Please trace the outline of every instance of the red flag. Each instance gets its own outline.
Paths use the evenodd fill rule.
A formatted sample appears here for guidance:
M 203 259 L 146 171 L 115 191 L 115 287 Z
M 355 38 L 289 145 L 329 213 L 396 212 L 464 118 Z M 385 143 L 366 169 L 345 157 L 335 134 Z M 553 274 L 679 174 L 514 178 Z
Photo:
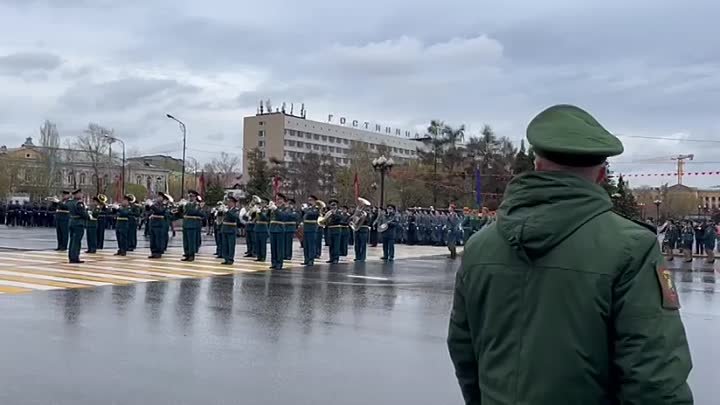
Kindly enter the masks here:
M 122 193 L 122 186 L 121 179 L 120 177 L 116 177 L 115 188 L 115 203 L 119 202 L 123 198 Z
M 275 197 L 280 191 L 281 179 L 279 176 L 278 176 L 277 176 L 273 178 L 273 193 Z
M 360 189 L 359 180 L 357 172 L 356 172 L 354 176 L 354 180 L 353 184 L 354 190 L 355 199 L 357 200 L 359 197 Z
M 204 175 L 204 171 L 202 171 L 199 180 L 198 191 L 201 197 L 205 199 L 206 187 L 206 181 Z

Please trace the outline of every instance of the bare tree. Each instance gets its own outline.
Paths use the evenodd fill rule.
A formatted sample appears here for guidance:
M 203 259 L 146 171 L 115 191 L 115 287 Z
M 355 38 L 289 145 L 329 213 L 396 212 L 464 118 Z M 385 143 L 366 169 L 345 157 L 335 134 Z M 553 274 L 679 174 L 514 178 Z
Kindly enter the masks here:
M 113 131 L 94 123 L 90 123 L 82 135 L 78 136 L 74 143 L 74 148 L 82 152 L 84 158 L 91 166 L 95 179 L 101 179 L 101 169 L 106 166 L 109 158 L 109 143 L 105 136 L 112 136 Z M 96 193 L 105 192 L 100 187 L 100 181 L 95 181 Z
M 60 145 L 59 134 L 55 123 L 46 120 L 40 128 L 40 145 L 43 149 L 44 163 L 39 169 L 37 174 L 38 184 L 42 184 L 41 194 L 50 195 L 57 187 L 58 169 L 60 157 Z
M 217 176 L 223 187 L 237 176 L 241 160 L 239 155 L 232 155 L 225 152 L 221 152 L 220 157 L 212 160 L 210 164 L 212 170 Z

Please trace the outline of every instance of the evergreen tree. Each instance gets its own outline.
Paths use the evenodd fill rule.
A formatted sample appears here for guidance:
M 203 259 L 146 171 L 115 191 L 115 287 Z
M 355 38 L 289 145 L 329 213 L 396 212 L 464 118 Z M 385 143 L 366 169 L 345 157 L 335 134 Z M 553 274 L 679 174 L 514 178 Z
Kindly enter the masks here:
M 614 186 L 615 192 L 611 196 L 614 206 L 613 210 L 627 217 L 635 219 L 640 218 L 640 211 L 636 200 L 632 192 L 628 187 L 628 185 L 621 176 L 618 180 L 616 186 Z
M 249 179 L 246 186 L 247 193 L 250 195 L 257 195 L 263 198 L 272 198 L 272 175 L 267 161 L 264 159 L 263 154 L 259 148 L 255 148 L 249 152 L 247 156 L 248 160 L 248 174 Z
M 534 171 L 534 152 L 530 149 L 530 154 L 532 154 L 532 159 L 529 154 L 526 154 L 524 140 L 521 140 L 520 148 L 517 154 L 515 155 L 512 167 L 513 174 L 516 175 L 526 172 L 530 171 Z
M 214 207 L 219 201 L 223 201 L 224 197 L 224 193 L 225 191 L 223 187 L 218 183 L 213 182 L 208 185 L 205 195 L 205 200 L 208 207 Z

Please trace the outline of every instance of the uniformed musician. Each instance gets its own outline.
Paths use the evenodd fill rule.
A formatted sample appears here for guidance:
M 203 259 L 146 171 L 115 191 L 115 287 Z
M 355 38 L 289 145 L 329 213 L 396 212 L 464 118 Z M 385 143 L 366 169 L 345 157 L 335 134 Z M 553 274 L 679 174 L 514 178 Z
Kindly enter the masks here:
M 368 211 L 369 207 L 365 204 L 360 204 L 356 209 L 364 213 L 356 213 L 356 215 L 360 217 L 356 225 L 354 249 L 355 253 L 355 257 L 354 261 L 358 262 L 362 262 L 366 261 L 368 240 L 370 232 L 370 225 L 369 221 L 370 215 Z
M 139 219 L 143 214 L 143 208 L 137 202 L 136 197 L 132 194 L 128 194 L 129 199 L 129 203 L 128 207 L 129 209 L 128 224 L 128 251 L 133 252 L 137 247 L 137 231 L 138 227 Z M 151 211 L 149 215 L 152 215 Z
M 86 222 L 87 236 L 87 250 L 84 252 L 90 254 L 95 254 L 97 251 L 97 238 L 98 218 L 100 211 L 99 205 L 100 203 L 98 196 L 94 196 L 92 200 L 89 205 L 89 209 L 90 213 Z
M 338 209 L 338 200 L 333 199 L 329 201 L 329 214 L 326 221 L 326 226 L 328 233 L 328 237 L 330 257 L 327 263 L 334 264 L 339 263 L 339 259 L 341 252 L 341 235 L 342 231 L 341 218 Z
M 297 228 L 299 215 L 295 206 L 296 200 L 291 198 L 287 200 L 287 206 L 285 210 L 284 235 L 284 259 L 287 261 L 292 260 L 293 242 Z
M 227 203 L 227 209 L 224 214 L 221 226 L 222 240 L 222 251 L 223 265 L 231 265 L 234 263 L 238 225 L 240 220 L 239 215 L 239 211 L 236 206 L 237 202 L 237 198 L 232 195 L 228 195 L 226 199 Z
M 81 188 L 72 192 L 73 198 L 68 204 L 68 208 L 70 217 L 69 222 L 69 231 L 70 241 L 68 253 L 70 263 L 85 263 L 80 260 L 80 253 L 83 235 L 85 230 L 86 222 L 89 218 L 87 209 L 85 205 L 82 201 L 83 196 Z
M 312 194 L 308 199 L 308 206 L 302 211 L 303 224 L 303 246 L 304 260 L 303 265 L 308 266 L 312 266 L 316 257 L 317 251 L 317 243 L 318 225 L 317 221 L 320 214 L 318 206 L 318 198 Z
M 189 261 L 191 262 L 195 260 L 195 256 L 198 251 L 199 245 L 198 239 L 201 239 L 202 221 L 202 214 L 200 205 L 198 201 L 199 193 L 194 190 L 189 190 L 187 195 L 188 201 L 185 205 L 180 207 L 177 212 L 177 217 L 183 220 L 182 226 L 183 238 L 183 259 L 180 261 Z
M 350 237 L 351 234 L 349 224 L 351 215 L 348 206 L 342 206 L 339 212 L 339 225 L 341 225 L 340 232 L 340 257 L 347 257 L 348 253 L 348 249 Z
M 270 269 L 274 269 L 279 270 L 283 268 L 283 262 L 285 258 L 284 247 L 285 249 L 284 228 L 286 219 L 285 214 L 286 207 L 285 206 L 287 199 L 283 194 L 278 193 L 276 197 L 276 207 L 270 207 L 270 222 L 269 226 L 271 253 L 271 264 Z
M 390 204 L 386 207 L 385 213 L 382 217 L 382 223 L 387 223 L 387 229 L 383 232 L 381 237 L 382 239 L 383 255 L 380 260 L 389 261 L 393 261 L 394 259 L 395 241 L 398 223 L 397 216 L 394 205 Z
M 264 199 L 263 206 L 255 217 L 254 228 L 254 239 L 255 245 L 254 252 L 256 256 L 255 262 L 265 262 L 267 253 L 267 243 L 269 235 L 268 232 L 268 227 L 270 220 L 270 211 L 267 206 L 271 200 Z
M 118 249 L 115 255 L 120 256 L 125 256 L 129 248 L 129 242 L 128 244 L 131 210 L 131 201 L 134 200 L 134 196 L 130 195 L 124 195 L 120 205 L 117 211 L 116 225 L 115 230 L 118 248 Z
M 165 224 L 167 217 L 167 203 L 171 200 L 170 196 L 163 192 L 159 192 L 154 203 L 150 208 L 150 245 L 151 255 L 147 258 L 154 259 L 161 259 L 164 250 L 165 238 L 167 238 L 167 228 Z M 132 229 L 130 231 L 132 234 Z
M 62 191 L 62 200 L 57 203 L 55 214 L 55 220 L 57 243 L 56 251 L 65 251 L 68 249 L 69 237 L 69 209 L 68 204 L 70 197 L 70 191 Z M 15 215 L 10 213 L 8 215 L 8 226 L 12 220 L 11 215 Z

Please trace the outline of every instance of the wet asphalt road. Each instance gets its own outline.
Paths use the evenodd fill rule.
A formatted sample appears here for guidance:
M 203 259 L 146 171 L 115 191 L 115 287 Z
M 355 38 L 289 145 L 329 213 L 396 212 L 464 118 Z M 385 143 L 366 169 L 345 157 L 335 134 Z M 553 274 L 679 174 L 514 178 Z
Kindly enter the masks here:
M 257 404 L 462 404 L 444 343 L 456 263 L 444 259 L 398 260 L 392 265 L 373 263 L 256 274 L 242 273 L 220 277 L 0 296 L 0 404 Z M 697 259 L 692 265 L 673 263 L 695 365 L 691 380 L 697 404 L 716 404 L 720 394 L 716 370 L 720 360 L 720 301 L 718 297 L 717 273 Z

